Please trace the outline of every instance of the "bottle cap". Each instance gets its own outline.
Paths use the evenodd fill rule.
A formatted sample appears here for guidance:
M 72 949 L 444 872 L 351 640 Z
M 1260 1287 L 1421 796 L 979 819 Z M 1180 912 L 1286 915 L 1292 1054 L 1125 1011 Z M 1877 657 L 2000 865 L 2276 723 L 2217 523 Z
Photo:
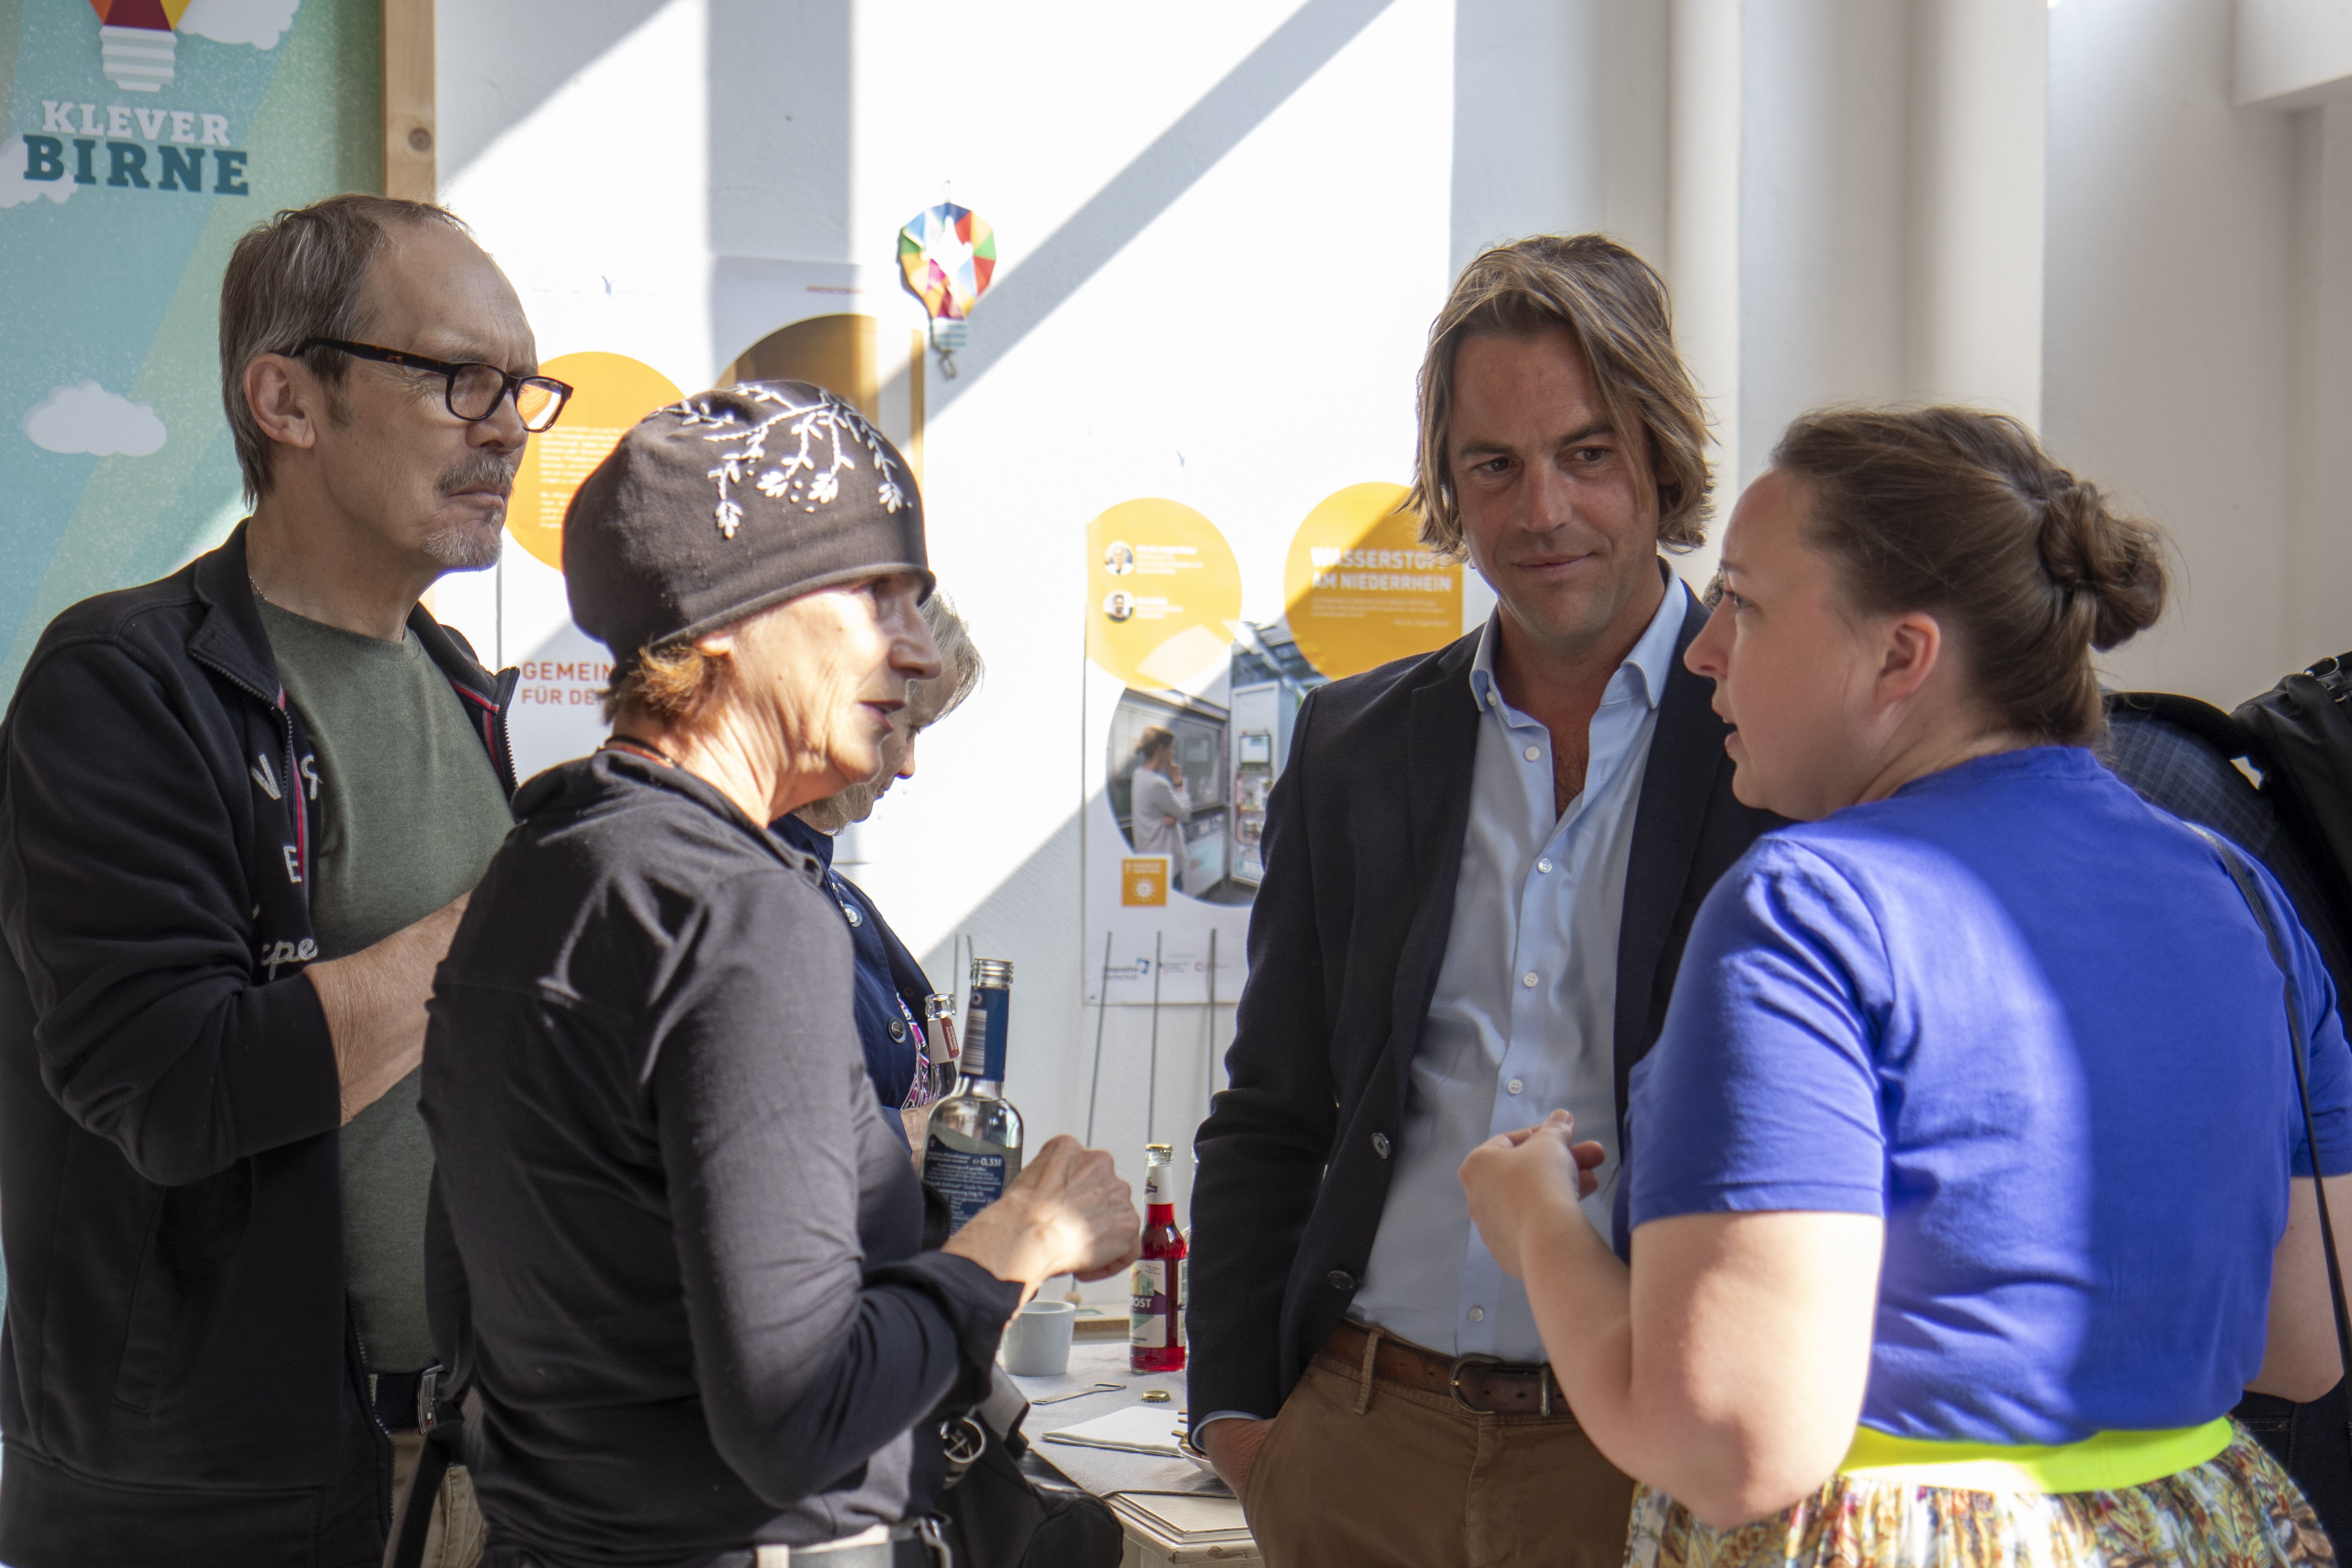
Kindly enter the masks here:
M 952 1017 L 954 1004 L 952 995 L 948 994 L 931 994 L 925 998 L 924 1014 L 927 1021 Z
M 974 986 L 994 988 L 1009 988 L 1013 979 L 1013 966 L 1009 961 L 976 958 L 971 961 L 971 984 Z
M 1146 1144 L 1147 1159 L 1155 1163 L 1167 1163 L 1172 1162 L 1172 1144 L 1161 1142 Z

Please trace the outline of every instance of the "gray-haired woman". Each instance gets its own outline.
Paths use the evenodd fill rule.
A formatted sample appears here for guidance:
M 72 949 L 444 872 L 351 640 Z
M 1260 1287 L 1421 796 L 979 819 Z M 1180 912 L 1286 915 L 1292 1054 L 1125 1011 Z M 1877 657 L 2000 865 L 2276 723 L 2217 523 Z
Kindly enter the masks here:
M 792 847 L 816 858 L 825 868 L 825 888 L 837 903 L 850 936 L 856 963 L 854 1015 L 869 1076 L 889 1124 L 898 1125 L 909 1143 L 933 1097 L 923 1049 L 924 1003 L 933 989 L 919 962 L 892 931 L 868 895 L 833 864 L 836 835 L 870 816 L 878 800 L 898 780 L 914 775 L 919 734 L 961 703 L 979 686 L 983 666 L 968 628 L 943 594 L 934 593 L 922 605 L 921 614 L 939 650 L 942 672 L 934 679 L 909 681 L 905 707 L 882 743 L 877 773 L 801 808 L 774 825 L 774 831 Z
M 771 1542 L 839 1568 L 930 1562 L 919 1528 L 944 1471 L 937 1423 L 983 1396 L 1003 1321 L 1045 1277 L 1115 1273 L 1136 1251 L 1139 1218 L 1108 1157 L 1058 1138 L 939 1253 L 919 1250 L 921 1200 L 906 1152 L 876 1106 L 852 1023 L 850 943 L 817 865 L 768 831 L 776 818 L 873 773 L 909 682 L 937 677 L 940 662 L 918 607 L 930 589 L 919 500 L 898 452 L 837 397 L 804 384 L 771 382 L 706 394 L 647 417 L 582 488 L 564 529 L 567 585 L 576 620 L 615 652 L 612 740 L 593 757 L 541 773 L 517 798 L 518 826 L 478 887 L 438 979 L 422 1099 L 454 1252 L 432 1281 L 442 1324 L 467 1304 L 483 1417 L 476 1481 L 499 1568 L 583 1563 L 745 1564 Z

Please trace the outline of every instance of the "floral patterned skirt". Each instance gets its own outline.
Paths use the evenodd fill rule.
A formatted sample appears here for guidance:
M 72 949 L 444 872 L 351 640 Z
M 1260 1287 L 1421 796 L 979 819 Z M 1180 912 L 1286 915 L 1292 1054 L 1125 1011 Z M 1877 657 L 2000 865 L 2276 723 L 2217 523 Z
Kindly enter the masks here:
M 2331 1568 L 2335 1557 L 2329 1539 L 2293 1481 L 2242 1426 L 2214 1459 L 2158 1480 L 2117 1490 L 2053 1494 L 1962 1490 L 1859 1476 L 1836 1475 L 1814 1496 L 1773 1517 L 1731 1530 L 1708 1528 L 1664 1494 L 1643 1486 L 1636 1495 L 1627 1549 L 1626 1568 L 2265 1568 L 2273 1564 Z

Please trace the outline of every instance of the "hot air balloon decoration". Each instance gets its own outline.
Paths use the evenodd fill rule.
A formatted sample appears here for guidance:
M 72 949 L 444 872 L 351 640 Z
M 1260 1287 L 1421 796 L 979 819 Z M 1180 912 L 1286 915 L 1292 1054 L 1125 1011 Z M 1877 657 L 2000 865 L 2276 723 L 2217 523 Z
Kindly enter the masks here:
M 930 343 L 940 355 L 942 374 L 951 379 L 957 374 L 953 356 L 967 342 L 969 310 L 991 285 L 997 258 L 992 227 L 966 208 L 945 201 L 917 215 L 899 231 L 898 258 L 907 286 L 923 302 L 930 319 Z
M 154 93 L 173 80 L 176 47 L 175 28 L 192 0 L 89 0 L 100 21 L 101 68 L 121 89 Z

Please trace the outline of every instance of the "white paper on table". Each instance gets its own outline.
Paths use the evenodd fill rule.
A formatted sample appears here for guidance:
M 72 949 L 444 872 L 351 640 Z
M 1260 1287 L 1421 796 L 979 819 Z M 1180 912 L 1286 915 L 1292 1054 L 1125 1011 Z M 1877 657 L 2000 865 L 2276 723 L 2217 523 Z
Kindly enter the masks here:
M 1229 1495 L 1120 1491 L 1111 1494 L 1109 1500 L 1116 1510 L 1133 1512 L 1166 1535 L 1190 1544 L 1222 1543 L 1250 1540 L 1251 1533 L 1238 1500 Z
M 1177 1458 L 1183 1457 L 1173 1432 L 1178 1415 L 1171 1405 L 1139 1404 L 1044 1435 L 1046 1442 Z

